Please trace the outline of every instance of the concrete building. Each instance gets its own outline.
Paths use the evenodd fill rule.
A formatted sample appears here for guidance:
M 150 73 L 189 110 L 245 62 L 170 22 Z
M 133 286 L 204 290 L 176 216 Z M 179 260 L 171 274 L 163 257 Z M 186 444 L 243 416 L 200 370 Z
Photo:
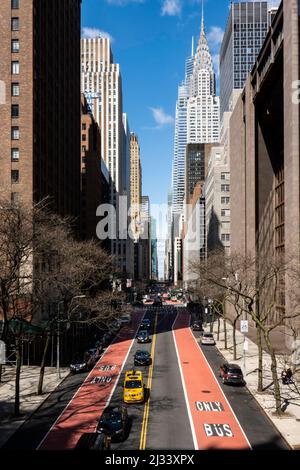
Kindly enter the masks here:
M 157 228 L 156 221 L 152 216 L 151 219 L 151 279 L 154 280 L 159 280 L 158 264 L 158 260 L 157 239 Z
M 82 93 L 81 102 L 81 200 L 80 223 L 80 231 L 82 239 L 87 239 L 96 238 L 96 227 L 98 220 L 96 213 L 98 206 L 109 203 L 110 199 L 110 190 L 109 179 L 107 173 L 103 171 L 104 163 L 101 157 L 101 135 L 99 127 L 90 111 L 85 97 Z
M 142 191 L 142 171 L 140 157 L 140 149 L 137 135 L 131 132 L 130 141 L 130 174 L 131 196 L 131 225 L 134 238 L 136 240 L 138 239 L 141 233 L 141 213 Z
M 300 229 L 299 128 L 299 21 L 300 17 L 299 2 L 295 0 L 282 2 L 276 15 L 241 96 L 236 105 L 231 118 L 231 127 L 235 129 L 230 138 L 231 170 L 231 218 L 232 232 L 231 247 L 233 252 L 257 254 L 258 258 L 270 255 L 293 256 L 295 260 L 300 260 Z M 276 320 L 280 319 L 285 311 L 293 313 L 293 306 L 290 281 L 288 276 L 283 283 L 283 288 L 277 293 L 276 304 L 273 314 Z
M 39 1 L 29 0 L 12 1 L 4 0 L 0 2 L 0 75 L 2 83 L 2 95 L 0 107 L 1 165 L 0 184 L 2 195 L 16 201 L 20 199 L 29 204 L 39 201 L 49 196 L 54 211 L 62 215 L 73 216 L 79 223 L 80 209 L 80 19 L 81 0 L 67 0 L 63 2 L 48 0 Z
M 233 89 L 242 89 L 257 57 L 268 31 L 269 25 L 274 13 L 268 15 L 268 1 L 243 1 L 238 2 L 231 2 L 229 15 L 220 51 L 220 112 L 221 120 L 225 111 L 229 111 L 230 107 L 229 104 Z
M 185 161 L 185 203 L 189 205 L 189 201 L 193 196 L 195 187 L 200 181 L 203 185 L 207 176 L 208 166 L 208 161 L 211 149 L 213 146 L 213 144 L 202 144 L 187 144 L 186 148 Z

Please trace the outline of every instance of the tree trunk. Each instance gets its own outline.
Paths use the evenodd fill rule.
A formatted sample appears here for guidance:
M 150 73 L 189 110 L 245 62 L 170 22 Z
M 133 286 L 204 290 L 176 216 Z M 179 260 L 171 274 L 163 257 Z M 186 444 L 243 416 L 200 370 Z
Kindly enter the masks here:
M 281 407 L 281 397 L 280 384 L 277 373 L 277 362 L 276 355 L 269 337 L 268 331 L 264 332 L 264 336 L 268 350 L 270 354 L 271 360 L 271 367 L 272 377 L 274 385 L 274 393 L 276 410 L 276 414 L 279 416 L 283 414 Z
M 226 318 L 223 319 L 224 331 L 224 347 L 226 351 L 228 349 L 227 338 L 227 329 Z
M 50 336 L 51 335 L 47 334 L 46 341 L 43 353 L 40 369 L 40 373 L 38 386 L 37 395 L 42 395 L 43 391 L 43 383 L 44 379 L 45 367 L 46 356 L 47 354 L 50 341 Z
M 215 314 L 214 310 L 213 310 L 211 315 L 210 322 L 210 332 L 213 333 L 214 328 Z
M 220 337 L 220 319 L 218 316 L 218 322 L 217 337 L 217 341 L 219 341 Z
M 16 417 L 20 415 L 20 382 L 21 368 L 22 360 L 21 349 L 20 340 L 16 338 L 16 367 L 15 388 L 15 401 L 14 414 Z
M 256 326 L 256 332 L 258 351 L 258 384 L 257 391 L 262 393 L 263 389 L 263 354 L 262 341 L 261 330 L 257 324 Z

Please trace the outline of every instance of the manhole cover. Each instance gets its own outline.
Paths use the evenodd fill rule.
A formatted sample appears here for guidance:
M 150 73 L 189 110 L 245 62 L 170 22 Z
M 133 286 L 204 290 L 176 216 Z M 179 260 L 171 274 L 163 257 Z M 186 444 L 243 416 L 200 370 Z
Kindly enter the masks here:
M 202 393 L 211 393 L 211 391 L 206 390 L 202 390 Z

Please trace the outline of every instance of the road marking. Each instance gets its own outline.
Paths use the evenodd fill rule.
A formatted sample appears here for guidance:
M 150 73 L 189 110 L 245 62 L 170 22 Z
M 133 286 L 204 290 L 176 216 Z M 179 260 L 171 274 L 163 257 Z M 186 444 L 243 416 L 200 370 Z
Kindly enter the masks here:
M 156 333 L 158 313 L 156 313 L 154 328 L 154 332 L 152 340 L 151 354 L 152 362 L 149 369 L 147 384 L 147 390 L 149 394 L 148 399 L 145 404 L 142 425 L 142 427 L 139 450 L 145 450 L 146 446 L 147 432 L 148 428 L 148 424 L 150 404 L 150 392 L 152 385 L 153 372 L 154 364 L 154 357 L 156 341 Z
M 180 360 L 179 354 L 177 346 L 176 339 L 174 331 L 174 326 L 176 322 L 179 315 L 179 313 L 178 312 L 172 326 L 172 331 L 174 343 L 179 369 L 180 374 L 184 393 L 185 400 L 187 408 L 190 425 L 191 429 L 194 446 L 194 449 L 197 450 L 199 449 L 193 420 L 187 393 L 185 381 L 184 376 L 181 365 Z
M 36 449 L 47 448 L 47 441 L 49 441 L 50 449 L 60 450 L 58 448 L 70 448 L 69 444 L 63 444 L 63 439 L 60 437 L 60 447 L 55 447 L 59 445 L 51 442 L 55 439 L 55 433 L 59 434 L 63 427 L 68 424 L 68 419 L 72 420 L 75 415 L 80 415 L 80 411 L 84 406 L 88 409 L 88 401 L 93 399 L 93 395 L 97 396 L 97 402 L 101 398 L 99 389 L 96 384 L 89 383 L 89 379 L 95 372 L 100 365 L 109 353 L 114 354 L 114 350 L 125 343 L 125 336 L 129 333 L 125 332 L 128 327 L 124 327 L 120 333 L 125 334 L 124 339 L 124 343 L 120 342 L 122 335 L 118 335 L 108 347 L 105 352 L 83 382 L 67 405 L 60 414 L 51 427 Z M 100 417 L 98 413 L 107 406 L 110 401 L 121 374 L 127 358 L 132 347 L 140 322 L 145 315 L 138 313 L 136 315 L 136 326 L 130 328 L 133 338 L 130 342 L 126 354 L 126 358 L 120 366 L 117 376 L 114 378 L 114 382 L 104 406 L 99 403 L 95 408 L 95 410 L 90 410 L 93 414 L 97 413 L 97 417 L 94 429 L 96 429 Z M 78 422 L 73 426 L 70 422 L 68 432 L 70 436 L 74 432 L 73 428 L 78 432 Z M 74 401 L 82 401 L 84 396 L 84 403 L 77 404 L 78 410 L 76 414 L 73 409 L 76 405 L 74 405 Z M 84 416 L 83 414 L 81 424 L 83 428 L 82 431 L 83 433 L 87 424 L 84 421 Z M 89 390 L 89 394 L 84 393 L 83 387 L 93 387 L 93 390 Z M 70 417 L 63 418 L 64 414 L 68 415 L 69 411 Z M 89 426 L 92 418 L 90 417 L 88 422 Z M 79 398 L 81 394 L 83 397 Z
M 191 330 L 190 331 L 190 332 L 193 338 L 201 352 L 210 370 L 224 397 L 229 407 L 239 426 L 243 435 L 244 435 L 245 439 L 249 445 L 249 446 L 252 451 L 252 447 L 240 423 L 227 398 L 218 381 L 207 359 L 200 346 Z
M 173 332 L 177 346 L 178 356 L 186 390 L 189 404 L 188 409 L 191 413 L 197 442 L 197 449 L 207 450 L 216 449 L 251 449 L 251 446 L 225 395 L 210 366 L 189 327 L 189 316 L 184 314 L 177 317 L 173 326 Z M 210 402 L 223 403 L 223 408 L 221 412 L 217 414 L 206 406 L 205 410 L 199 411 L 196 405 L 200 402 L 207 404 L 207 398 Z

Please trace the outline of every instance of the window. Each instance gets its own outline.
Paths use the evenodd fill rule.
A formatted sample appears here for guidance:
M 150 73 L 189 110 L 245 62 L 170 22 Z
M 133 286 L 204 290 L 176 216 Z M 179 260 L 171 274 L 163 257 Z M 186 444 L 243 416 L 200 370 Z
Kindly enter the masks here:
M 86 146 L 82 146 L 82 152 L 86 152 Z
M 17 39 L 13 39 L 11 45 L 11 51 L 14 53 L 18 53 L 20 49 L 20 47 L 19 40 Z
M 19 0 L 11 0 L 11 9 L 19 9 Z
M 14 140 L 19 140 L 20 135 L 19 132 L 19 127 L 12 127 L 11 130 L 11 139 Z
M 222 234 L 221 237 L 222 242 L 229 242 L 230 240 L 230 234 Z
M 224 217 L 230 217 L 230 209 L 222 209 L 221 212 L 221 216 Z
M 224 184 L 222 184 L 221 187 L 221 191 L 224 192 L 230 192 L 230 185 Z
M 86 157 L 82 157 L 82 163 L 86 163 L 86 159 L 87 161 Z
M 11 195 L 11 202 L 14 203 L 18 203 L 19 199 L 19 193 L 15 192 L 12 192 Z
M 16 18 L 12 18 L 11 23 L 11 30 L 14 31 L 19 31 L 19 18 L 15 17 Z
M 12 74 L 14 75 L 19 74 L 19 61 L 12 61 Z
M 12 183 L 19 183 L 19 170 L 12 170 L 11 173 L 11 179 Z
M 19 161 L 19 149 L 17 148 L 12 148 L 11 151 L 11 157 L 12 161 Z
M 17 104 L 13 104 L 12 107 L 12 117 L 14 118 L 18 118 L 19 116 L 19 105 Z
M 86 130 L 86 123 L 83 123 L 82 126 L 82 130 Z
M 230 202 L 230 197 L 221 197 L 221 204 L 229 204 Z
M 82 136 L 82 141 L 86 141 L 86 136 L 84 133 Z
M 12 96 L 19 96 L 20 92 L 19 85 L 19 83 L 12 83 Z

